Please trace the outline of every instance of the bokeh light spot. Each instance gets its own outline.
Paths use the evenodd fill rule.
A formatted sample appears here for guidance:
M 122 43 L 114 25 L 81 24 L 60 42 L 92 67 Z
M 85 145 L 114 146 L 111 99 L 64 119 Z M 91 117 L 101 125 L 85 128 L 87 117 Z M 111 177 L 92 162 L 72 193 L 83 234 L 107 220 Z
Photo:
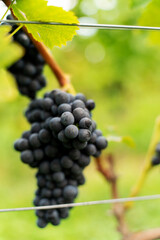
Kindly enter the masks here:
M 112 10 L 117 6 L 117 0 L 94 0 L 95 4 L 97 7 L 98 8 L 102 10 L 109 10 L 107 11 Z
M 80 37 L 84 37 L 86 38 L 94 36 L 97 32 L 97 29 L 91 29 L 85 28 L 81 28 L 81 29 L 77 31 L 78 35 L 82 36 Z M 96 19 L 88 17 L 83 17 L 79 18 L 80 23 L 95 23 L 93 24 L 97 23 Z
M 105 55 L 105 50 L 102 44 L 101 44 L 97 42 L 94 42 L 90 44 L 86 47 L 85 52 L 85 56 L 88 61 L 95 64 L 100 62 L 104 59 Z
M 94 3 L 90 1 L 83 0 L 80 5 L 80 8 L 82 12 L 86 15 L 92 15 L 96 14 L 98 10 Z
M 72 9 L 76 6 L 77 2 L 77 0 L 65 0 L 61 1 L 53 0 L 48 0 L 48 5 L 54 6 L 61 7 L 65 10 L 67 11 Z

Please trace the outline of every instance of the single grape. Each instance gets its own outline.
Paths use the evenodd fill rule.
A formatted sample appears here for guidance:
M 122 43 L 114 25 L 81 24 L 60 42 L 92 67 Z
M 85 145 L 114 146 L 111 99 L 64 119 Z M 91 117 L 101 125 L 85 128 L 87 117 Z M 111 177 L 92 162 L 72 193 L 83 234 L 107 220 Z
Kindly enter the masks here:
M 39 138 L 37 133 L 33 133 L 29 138 L 29 142 L 33 148 L 39 148 L 41 145 Z
M 46 143 L 50 142 L 51 139 L 51 135 L 49 131 L 45 129 L 44 129 L 40 130 L 40 131 L 38 135 L 39 138 L 42 143 Z
M 74 117 L 72 113 L 68 112 L 64 112 L 61 116 L 61 123 L 65 126 L 72 125 L 74 122 Z
M 28 164 L 33 162 L 33 160 L 34 160 L 32 151 L 28 150 L 24 150 L 26 151 L 21 152 L 21 158 L 22 162 L 27 163 L 28 163 Z
M 67 156 L 63 156 L 61 159 L 61 165 L 63 168 L 67 168 L 67 169 L 72 167 L 73 163 L 73 161 Z
M 57 105 L 59 105 L 65 103 L 69 103 L 69 97 L 67 93 L 63 92 L 58 92 L 55 96 L 55 100 Z
M 79 93 L 75 96 L 75 100 L 76 99 L 83 101 L 85 104 L 87 100 L 85 96 L 83 95 L 85 94 Z
M 54 159 L 50 164 L 50 169 L 54 172 L 60 172 L 61 170 L 61 165 L 59 159 Z
M 90 111 L 93 110 L 95 107 L 95 102 L 92 100 L 87 100 L 86 105 L 89 111 L 90 109 Z
M 42 162 L 39 166 L 39 169 L 40 173 L 45 174 L 49 173 L 50 171 L 50 167 L 48 162 L 46 161 Z
M 92 123 L 91 119 L 90 119 L 86 117 L 85 117 L 81 119 L 79 123 L 79 127 L 85 129 L 89 129 L 91 127 Z
M 44 220 L 44 218 L 38 218 L 37 222 L 37 226 L 41 228 L 45 228 L 47 225 L 48 224 L 47 221 Z
M 66 127 L 64 133 L 65 131 L 65 136 L 69 139 L 73 139 L 77 137 L 78 135 L 78 128 L 74 125 L 70 125 Z
M 54 172 L 52 176 L 54 181 L 57 182 L 62 182 L 65 178 L 65 176 L 63 172 L 56 172 L 55 174 Z
M 37 149 L 33 151 L 33 155 L 35 160 L 39 162 L 40 161 L 44 158 L 44 153 L 42 149 Z
M 55 188 L 52 192 L 52 196 L 55 198 L 57 198 L 61 197 L 62 193 L 62 190 L 59 188 Z
M 72 105 L 72 108 L 73 110 L 77 108 L 83 108 L 84 110 L 85 106 L 85 105 L 83 101 L 79 100 L 75 100 Z
M 59 104 L 58 111 L 59 116 L 60 115 L 64 113 L 65 112 L 71 112 L 71 105 L 69 104 L 64 103 L 60 105 Z
M 75 108 L 73 111 L 73 114 L 76 121 L 77 122 L 79 122 L 82 118 L 86 117 L 86 113 L 84 109 L 77 107 L 79 108 Z
M 60 132 L 63 128 L 62 124 L 61 123 L 61 118 L 57 117 L 53 118 L 52 118 L 49 123 L 49 126 L 51 130 L 56 132 L 56 133 Z
M 63 191 L 63 194 L 64 198 L 69 199 L 73 199 L 78 195 L 78 191 L 77 187 L 70 185 L 69 185 L 65 187 Z
M 85 142 L 89 141 L 91 136 L 91 132 L 89 130 L 85 129 L 80 129 L 78 134 L 78 138 L 80 140 L 78 141 Z
M 108 143 L 105 137 L 101 136 L 99 137 L 98 137 L 96 141 L 96 145 L 98 149 L 105 149 L 107 147 Z

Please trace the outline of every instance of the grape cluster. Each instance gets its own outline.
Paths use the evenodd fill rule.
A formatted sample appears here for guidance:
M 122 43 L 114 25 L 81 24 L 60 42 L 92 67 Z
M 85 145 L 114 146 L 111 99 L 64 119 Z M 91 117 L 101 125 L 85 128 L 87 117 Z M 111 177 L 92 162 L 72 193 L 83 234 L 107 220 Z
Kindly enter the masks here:
M 156 147 L 156 154 L 155 155 L 152 159 L 152 166 L 155 166 L 160 164 L 160 143 L 158 143 Z
M 34 200 L 34 206 L 41 206 L 68 203 L 73 203 L 78 193 L 78 186 L 85 184 L 85 178 L 83 174 L 83 169 L 89 165 L 91 156 L 97 157 L 101 155 L 101 150 L 107 148 L 107 141 L 102 135 L 101 131 L 96 129 L 96 123 L 91 118 L 91 111 L 95 108 L 95 104 L 93 100 L 87 100 L 83 94 L 79 94 L 73 96 L 60 90 L 55 90 L 45 94 L 43 99 L 36 99 L 31 102 L 25 114 L 28 120 L 31 124 L 31 130 L 23 133 L 22 138 L 16 141 L 14 146 L 16 150 L 21 152 L 21 161 L 38 170 L 36 174 L 38 188 L 36 192 L 36 196 Z M 46 226 L 49 223 L 56 225 L 60 224 L 60 219 L 67 218 L 69 214 L 69 208 L 41 211 L 39 210 L 35 212 L 38 217 L 38 226 L 42 228 Z
M 22 45 L 25 50 L 25 54 L 22 59 L 19 60 L 10 67 L 9 70 L 13 75 L 16 81 L 17 86 L 21 94 L 27 96 L 32 99 L 34 99 L 36 95 L 37 91 L 41 90 L 42 88 L 46 86 L 46 80 L 42 73 L 43 71 L 44 66 L 45 62 L 43 58 L 36 48 L 35 47 L 29 38 L 23 31 L 24 30 L 19 30 L 13 37 L 14 41 L 18 42 L 21 46 Z M 17 25 L 11 25 L 12 27 L 11 34 L 17 27 Z M 6 18 L 11 19 L 13 19 L 12 18 L 11 14 Z

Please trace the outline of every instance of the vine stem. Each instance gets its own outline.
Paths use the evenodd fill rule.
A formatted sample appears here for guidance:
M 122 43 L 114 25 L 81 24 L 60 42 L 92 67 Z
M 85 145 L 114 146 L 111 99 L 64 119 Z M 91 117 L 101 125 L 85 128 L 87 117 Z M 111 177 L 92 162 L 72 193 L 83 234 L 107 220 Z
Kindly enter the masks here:
M 117 177 L 115 173 L 114 164 L 114 160 L 112 155 L 110 154 L 108 154 L 104 159 L 101 157 L 97 158 L 96 161 L 97 169 L 105 178 L 110 184 L 111 188 L 111 196 L 113 199 L 118 198 L 119 198 L 117 183 Z M 124 209 L 124 205 L 119 203 L 115 203 L 113 206 L 113 214 L 116 218 L 118 223 L 118 231 L 122 234 L 123 238 L 123 240 L 127 240 L 130 236 L 131 234 L 126 224 L 124 215 L 125 213 Z M 109 167 L 105 168 L 102 162 L 104 160 L 107 162 L 108 166 Z
M 158 116 L 158 118 L 156 120 L 154 129 L 150 144 L 148 150 L 145 160 L 145 162 L 141 173 L 135 185 L 132 190 L 130 195 L 129 196 L 129 197 L 133 197 L 138 195 L 145 181 L 147 175 L 150 170 L 151 170 L 152 166 L 151 160 L 155 152 L 156 146 L 158 142 L 160 139 L 160 116 Z M 125 208 L 127 209 L 132 207 L 133 203 L 134 202 L 129 202 L 125 204 Z
M 16 0 L 12 0 L 8 8 L 2 17 L 1 19 L 2 21 L 12 6 L 15 1 Z
M 12 38 L 13 35 L 17 33 L 15 32 L 17 32 L 24 26 L 22 25 L 21 25 L 15 29 L 15 30 L 7 37 Z
M 156 240 L 160 239 L 160 228 L 154 228 L 156 229 L 151 229 L 135 233 L 134 233 L 127 239 L 125 240 Z
M 117 204 L 117 203 L 113 205 L 113 214 L 117 220 L 118 224 L 118 230 L 121 234 L 122 236 L 122 240 L 156 240 L 160 239 L 160 228 L 151 229 L 138 232 L 133 232 L 129 230 L 127 224 L 126 226 L 125 217 L 125 213 L 126 213 L 124 204 Z M 104 158 L 100 157 L 96 159 L 97 170 L 101 173 L 110 184 L 111 186 L 111 192 L 112 198 L 119 198 L 117 182 L 117 177 L 115 173 L 114 164 L 114 160 L 112 155 L 110 154 Z M 107 161 L 108 165 L 109 166 L 105 168 L 104 163 L 103 165 L 103 160 Z
M 70 77 L 62 71 L 62 70 L 57 63 L 53 57 L 53 56 L 49 49 L 42 43 L 35 40 L 32 35 L 28 32 L 26 27 L 24 26 L 23 25 L 23 30 L 29 37 L 37 49 L 41 54 L 53 72 L 56 77 L 58 81 L 60 86 L 64 88 L 69 92 L 72 94 L 75 94 L 75 91 L 71 83 L 70 82 Z M 12 4 L 10 0 L 2 0 L 7 7 L 10 8 L 12 14 L 15 19 L 17 19 L 13 12 L 11 5 Z

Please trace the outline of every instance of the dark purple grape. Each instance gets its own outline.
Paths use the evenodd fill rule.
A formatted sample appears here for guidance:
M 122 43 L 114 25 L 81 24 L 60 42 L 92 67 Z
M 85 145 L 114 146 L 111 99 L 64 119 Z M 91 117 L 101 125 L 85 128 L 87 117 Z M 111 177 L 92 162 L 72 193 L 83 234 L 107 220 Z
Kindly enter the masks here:
M 35 160 L 39 162 L 40 161 L 43 159 L 44 155 L 44 153 L 42 149 L 37 149 L 33 151 L 33 155 Z
M 79 100 L 75 100 L 72 105 L 72 108 L 73 110 L 77 108 L 83 108 L 84 110 L 85 106 L 85 105 L 83 101 Z
M 105 149 L 107 147 L 108 143 L 105 137 L 101 136 L 97 138 L 96 143 L 97 148 L 101 150 L 101 149 Z
M 77 187 L 70 185 L 69 185 L 65 187 L 63 191 L 63 195 L 65 199 L 73 199 L 78 195 L 78 191 Z
M 60 115 L 64 113 L 65 112 L 71 112 L 71 105 L 69 104 L 64 103 L 64 104 L 59 105 L 58 110 L 58 114 Z
M 48 174 L 50 171 L 50 167 L 48 162 L 46 161 L 44 162 L 42 162 L 39 167 L 39 169 L 40 173 L 44 174 Z
M 44 220 L 46 219 L 42 218 L 38 218 L 37 222 L 37 226 L 41 228 L 45 228 L 47 226 L 48 222 Z
M 50 142 L 51 138 L 51 135 L 49 131 L 45 129 L 43 129 L 39 132 L 38 136 L 40 140 L 42 143 L 46 143 Z
M 32 147 L 35 148 L 39 148 L 41 145 L 39 138 L 37 133 L 33 133 L 29 138 L 29 142 Z
M 55 188 L 52 192 L 52 196 L 55 198 L 57 198 L 61 197 L 62 193 L 62 190 L 59 188 Z
M 57 172 L 61 171 L 61 165 L 59 159 L 54 159 L 50 164 L 50 168 L 53 172 Z
M 65 103 L 69 103 L 69 95 L 67 93 L 63 92 L 59 92 L 55 94 L 55 100 L 57 105 L 59 105 Z
M 77 122 L 79 122 L 82 118 L 86 117 L 86 113 L 84 109 L 80 108 L 77 108 L 73 110 L 73 114 L 76 121 Z
M 65 126 L 72 125 L 74 122 L 74 117 L 72 113 L 68 112 L 64 112 L 61 116 L 61 123 Z
M 74 125 L 70 125 L 66 127 L 64 133 L 65 131 L 65 136 L 69 139 L 73 139 L 77 137 L 78 135 L 78 128 Z
M 95 108 L 95 102 L 92 100 L 87 100 L 86 105 L 86 106 L 90 112 L 92 110 Z
M 69 151 L 69 157 L 73 160 L 75 161 L 79 159 L 81 155 L 81 154 L 80 150 L 76 149 L 73 149 Z
M 87 100 L 85 96 L 83 95 L 85 94 L 79 93 L 75 96 L 75 100 L 76 99 L 83 101 L 85 104 Z
M 61 165 L 63 168 L 67 168 L 67 169 L 72 167 L 73 163 L 73 161 L 67 156 L 63 156 L 61 159 Z
M 63 172 L 55 172 L 57 173 L 53 173 L 52 177 L 55 182 L 62 182 L 65 178 L 65 176 Z
M 80 129 L 78 134 L 78 138 L 80 140 L 78 141 L 85 142 L 89 141 L 91 136 L 91 132 L 89 130 L 85 129 Z
M 29 144 L 27 139 L 22 138 L 18 140 L 17 140 L 14 144 L 15 149 L 19 151 L 23 151 L 29 149 Z
M 61 123 L 61 118 L 57 117 L 53 118 L 52 118 L 49 123 L 49 126 L 51 130 L 57 133 L 61 131 L 63 128 L 63 127 Z
M 33 160 L 34 160 L 32 151 L 28 150 L 26 150 L 21 153 L 21 158 L 22 162 L 27 163 L 28 164 L 33 162 Z
M 89 129 L 91 127 L 92 123 L 91 119 L 90 119 L 86 117 L 84 118 L 82 118 L 79 123 L 79 127 L 85 129 Z

